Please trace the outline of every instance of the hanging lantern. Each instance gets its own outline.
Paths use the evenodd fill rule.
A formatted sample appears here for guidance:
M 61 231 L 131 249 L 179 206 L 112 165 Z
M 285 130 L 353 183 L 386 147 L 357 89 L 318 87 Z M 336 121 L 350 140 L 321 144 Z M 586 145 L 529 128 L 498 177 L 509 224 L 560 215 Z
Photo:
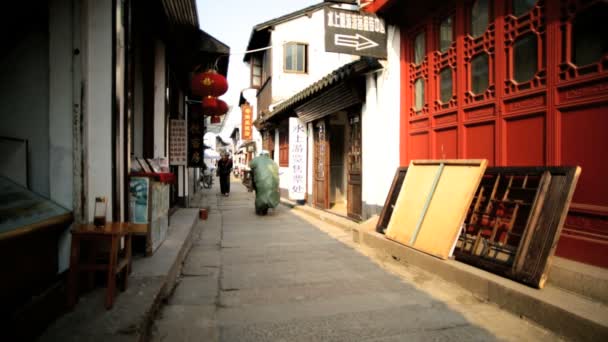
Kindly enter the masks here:
M 216 115 L 212 115 L 214 116 L 211 116 L 210 121 L 211 124 L 217 124 L 221 123 L 221 119 L 220 116 Z
M 203 98 L 201 102 L 201 106 L 203 111 L 203 115 L 215 115 L 217 111 L 218 101 L 215 97 L 209 96 Z
M 209 70 L 202 73 L 195 74 L 192 78 L 192 93 L 203 97 L 210 96 L 217 97 L 222 95 L 227 92 L 228 86 L 227 81 L 225 77 L 214 70 Z
M 224 101 L 220 99 L 217 99 L 216 112 L 217 115 L 223 115 L 227 113 L 229 109 L 229 108 L 228 104 Z

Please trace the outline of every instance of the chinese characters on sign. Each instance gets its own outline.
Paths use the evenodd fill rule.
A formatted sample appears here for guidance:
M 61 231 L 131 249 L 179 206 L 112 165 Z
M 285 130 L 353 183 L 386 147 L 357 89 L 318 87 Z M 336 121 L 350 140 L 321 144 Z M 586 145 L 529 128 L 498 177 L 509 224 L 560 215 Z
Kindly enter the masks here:
M 307 146 L 307 137 L 306 126 L 297 118 L 291 117 L 289 121 L 289 167 L 291 171 L 291 183 L 289 187 L 289 198 L 296 200 L 301 200 L 305 199 L 306 187 L 306 168 Z
M 188 118 L 188 128 L 187 135 L 188 133 L 187 145 L 188 149 L 187 158 L 187 163 L 188 167 L 203 167 L 203 138 L 204 132 L 203 117 L 200 111 L 193 108 Z
M 252 109 L 250 105 L 246 103 L 241 106 L 242 110 L 242 140 L 248 140 L 252 139 Z
M 186 146 L 187 148 L 186 139 L 187 141 L 186 126 L 186 121 L 178 119 L 170 119 L 169 150 L 169 159 L 170 165 L 186 165 L 187 151 Z
M 367 13 L 362 13 L 326 7 L 325 10 L 325 50 L 328 52 L 333 52 L 380 58 L 387 58 L 386 35 L 386 30 L 384 21 L 373 14 Z

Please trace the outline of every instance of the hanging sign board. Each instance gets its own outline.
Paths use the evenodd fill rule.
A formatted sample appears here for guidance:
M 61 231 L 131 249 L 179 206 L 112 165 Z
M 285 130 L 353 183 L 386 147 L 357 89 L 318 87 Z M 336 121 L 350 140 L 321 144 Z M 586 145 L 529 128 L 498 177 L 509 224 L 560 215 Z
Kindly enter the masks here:
M 170 122 L 169 147 L 169 165 L 186 165 L 187 151 L 187 133 L 186 120 L 172 119 Z
M 384 21 L 373 14 L 356 12 L 325 7 L 325 51 L 386 59 L 387 58 L 386 29 Z
M 203 137 L 204 133 L 203 118 L 199 110 L 192 110 L 188 118 L 188 128 L 187 135 L 188 133 L 187 146 L 187 163 L 188 167 L 203 167 Z
M 291 173 L 291 183 L 289 186 L 289 198 L 295 200 L 304 200 L 306 191 L 306 168 L 307 142 L 306 125 L 299 119 L 293 117 L 289 119 L 289 166 Z
M 242 110 L 242 137 L 241 137 L 243 141 L 252 139 L 252 107 L 248 104 L 244 104 L 241 106 Z

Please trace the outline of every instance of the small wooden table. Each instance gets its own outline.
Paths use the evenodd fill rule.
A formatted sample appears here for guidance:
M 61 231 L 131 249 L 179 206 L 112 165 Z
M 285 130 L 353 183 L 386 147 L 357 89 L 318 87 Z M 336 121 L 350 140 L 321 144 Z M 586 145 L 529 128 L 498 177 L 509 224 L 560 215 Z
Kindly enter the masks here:
M 107 271 L 107 287 L 105 299 L 105 305 L 106 309 L 110 309 L 113 304 L 114 294 L 116 286 L 116 276 L 124 271 L 121 289 L 123 292 L 127 286 L 127 278 L 131 268 L 131 235 L 129 231 L 130 224 L 122 222 L 108 222 L 104 227 L 97 227 L 92 224 L 87 224 L 79 225 L 72 229 L 72 240 L 71 247 L 70 268 L 68 284 L 68 306 L 71 308 L 75 305 L 78 299 L 78 284 L 79 272 L 84 271 L 89 271 L 89 282 L 92 286 L 94 271 Z M 109 255 L 106 262 L 100 263 L 96 259 L 95 253 L 99 245 L 105 243 L 110 243 Z M 81 241 L 91 241 L 93 249 L 85 260 L 80 256 L 81 252 Z M 120 241 L 124 236 L 124 249 L 121 254 Z

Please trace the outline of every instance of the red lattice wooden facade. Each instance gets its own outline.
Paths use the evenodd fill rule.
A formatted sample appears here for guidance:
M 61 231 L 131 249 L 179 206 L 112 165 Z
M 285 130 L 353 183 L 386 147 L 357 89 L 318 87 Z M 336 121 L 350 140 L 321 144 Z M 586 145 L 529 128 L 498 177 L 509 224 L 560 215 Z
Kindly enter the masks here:
M 392 18 L 400 23 L 402 45 L 401 56 L 401 165 L 405 166 L 413 159 L 444 158 L 487 158 L 490 166 L 577 165 L 582 166 L 582 173 L 557 250 L 556 255 L 608 268 L 608 162 L 603 155 L 608 149 L 608 76 L 607 34 L 608 4 L 601 1 L 579 0 L 539 0 L 518 16 L 514 15 L 513 1 L 489 1 L 489 19 L 485 31 L 476 38 L 471 36 L 471 11 L 474 1 L 451 1 L 452 7 L 410 14 L 408 19 Z M 604 38 L 596 59 L 579 63 L 589 56 L 577 56 L 577 34 L 594 26 Z M 488 73 L 487 86 L 484 91 L 472 93 L 472 60 L 482 54 L 487 54 Z M 536 66 L 529 78 L 517 81 L 516 72 L 518 46 L 525 44 L 535 47 L 527 50 L 531 68 Z M 449 16 L 453 18 L 453 41 L 449 48 L 440 51 L 439 24 Z M 440 71 L 450 68 L 452 75 L 452 96 L 440 101 Z M 424 61 L 414 64 L 415 37 L 422 32 L 425 36 Z M 424 79 L 424 102 L 422 107 L 416 106 L 415 84 L 418 79 Z M 421 6 L 409 1 L 399 1 L 400 10 L 415 9 Z

